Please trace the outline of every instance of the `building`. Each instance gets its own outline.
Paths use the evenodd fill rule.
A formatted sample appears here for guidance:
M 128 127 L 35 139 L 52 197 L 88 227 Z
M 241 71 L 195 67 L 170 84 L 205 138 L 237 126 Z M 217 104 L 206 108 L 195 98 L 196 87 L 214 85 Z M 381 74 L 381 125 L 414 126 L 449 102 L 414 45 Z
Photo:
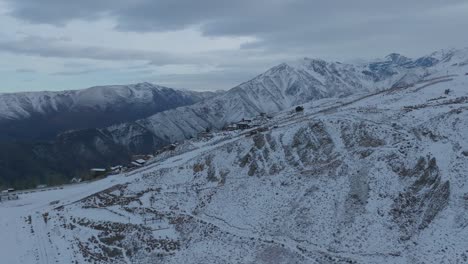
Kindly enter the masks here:
M 231 124 L 226 126 L 222 129 L 225 131 L 232 131 L 237 130 L 237 126 L 235 124 Z
M 135 162 L 137 161 L 132 161 L 131 164 L 132 165 L 135 167 L 141 167 L 142 165 L 142 164 Z
M 46 187 L 48 186 L 45 184 L 39 184 L 41 185 L 37 185 L 36 188 L 37 189 L 47 188 Z
M 125 168 L 121 165 L 118 165 L 110 167 L 110 170 L 112 174 L 116 174 L 121 173 L 124 169 Z
M 7 192 L 3 191 L 0 194 L 0 202 L 12 200 L 18 200 L 19 198 L 17 194 Z M 6 191 L 8 191 L 7 189 Z
M 241 130 L 245 129 L 249 129 L 251 126 L 250 127 L 250 122 L 244 121 L 240 121 L 242 122 L 238 122 L 236 125 L 236 128 Z
M 91 172 L 91 176 L 93 177 L 97 177 L 105 175 L 107 171 L 105 168 L 93 168 L 89 171 Z
M 146 160 L 142 159 L 138 159 L 133 162 L 135 162 L 141 165 L 144 165 L 146 162 Z
M 8 200 L 7 197 L 8 199 L 8 193 L 4 191 L 3 190 L 0 194 L 0 202 Z
M 206 131 L 201 131 L 203 132 L 198 133 L 198 138 L 212 138 L 213 136 L 211 133 Z
M 106 172 L 106 169 L 104 168 L 93 168 L 92 167 L 91 172 Z
M 171 151 L 176 149 L 177 145 L 175 144 L 170 144 L 170 145 L 163 147 L 163 149 L 161 150 L 166 151 Z

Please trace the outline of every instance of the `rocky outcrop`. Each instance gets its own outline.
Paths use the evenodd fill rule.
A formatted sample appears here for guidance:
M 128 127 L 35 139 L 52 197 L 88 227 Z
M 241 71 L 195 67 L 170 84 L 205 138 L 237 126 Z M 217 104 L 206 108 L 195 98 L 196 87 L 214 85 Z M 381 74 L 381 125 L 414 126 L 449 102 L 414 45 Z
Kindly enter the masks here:
M 414 168 L 410 171 L 409 176 L 415 179 L 412 185 L 408 187 L 405 191 L 401 192 L 395 200 L 391 211 L 394 221 L 400 226 L 401 240 L 407 240 L 416 234 L 421 230 L 427 228 L 438 214 L 446 207 L 449 201 L 450 193 L 450 185 L 449 181 L 443 181 L 435 158 L 421 159 Z

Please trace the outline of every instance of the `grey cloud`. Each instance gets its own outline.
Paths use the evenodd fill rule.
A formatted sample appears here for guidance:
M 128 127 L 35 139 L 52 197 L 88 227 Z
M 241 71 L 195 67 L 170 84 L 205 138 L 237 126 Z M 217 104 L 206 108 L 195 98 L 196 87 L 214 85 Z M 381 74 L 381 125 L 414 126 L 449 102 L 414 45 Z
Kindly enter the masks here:
M 69 1 L 55 0 L 7 0 L 12 10 L 12 15 L 25 20 L 36 23 L 62 24 L 75 19 L 83 19 L 88 20 L 108 15 L 117 18 L 120 28 L 135 31 L 163 31 L 179 29 L 193 25 L 203 25 L 203 32 L 208 35 L 250 35 L 287 30 L 298 26 L 321 27 L 335 23 L 352 22 L 356 19 L 367 20 L 367 17 L 391 16 L 397 18 L 403 14 L 414 14 L 423 12 L 430 9 L 446 7 L 466 2 L 462 0 L 454 0 L 440 1 L 436 0 L 412 1 L 395 0 L 391 1 L 359 0 L 350 1 L 346 0 L 336 1 L 297 0 L 192 0 L 93 0 Z
M 26 68 L 18 68 L 20 69 L 16 69 L 15 72 L 20 73 L 36 73 L 36 71 L 32 69 Z
M 127 61 L 136 60 L 149 61 L 153 64 L 159 66 L 173 64 L 196 64 L 205 59 L 205 57 L 195 54 L 184 56 L 153 51 L 148 51 L 125 49 L 106 48 L 95 46 L 79 46 L 61 42 L 54 39 L 35 37 L 31 36 L 20 40 L 8 41 L 0 41 L 0 51 L 8 52 L 18 54 L 31 55 L 44 57 L 89 59 L 100 60 L 106 60 Z
M 79 70 L 63 71 L 52 73 L 51 75 L 71 76 L 76 75 L 83 75 L 91 73 L 95 73 L 99 71 L 98 69 L 87 69 L 85 70 Z
M 412 1 L 402 0 L 386 1 L 364 0 L 338 0 L 334 1 L 300 0 L 177 0 L 91 0 L 73 1 L 51 0 L 8 0 L 13 16 L 36 23 L 62 24 L 74 19 L 90 20 L 105 16 L 114 17 L 117 21 L 117 29 L 127 31 L 170 31 L 195 26 L 199 27 L 205 36 L 251 36 L 257 38 L 259 42 L 243 45 L 243 49 L 254 48 L 270 49 L 275 52 L 279 50 L 303 53 L 325 50 L 328 45 L 334 46 L 338 44 L 344 51 L 356 47 L 355 41 L 375 40 L 367 43 L 377 52 L 383 49 L 375 45 L 378 39 L 397 42 L 392 36 L 396 34 L 411 39 L 411 43 L 405 43 L 407 50 L 417 50 L 416 46 L 425 45 L 432 49 L 452 43 L 460 45 L 468 43 L 467 34 L 455 34 L 455 28 L 447 35 L 447 29 L 461 23 L 468 24 L 468 16 L 460 14 L 455 18 L 449 14 L 444 14 L 445 10 L 458 7 L 468 9 L 465 0 L 418 0 Z M 91 49 L 90 54 L 101 57 L 110 57 L 116 55 L 112 52 L 98 51 Z M 442 33 L 446 39 L 437 39 L 436 43 L 429 43 L 434 33 Z M 163 61 L 175 59 L 153 54 Z M 124 52 L 129 57 L 140 57 L 140 54 Z M 366 53 L 368 48 L 365 44 L 363 49 L 357 51 L 361 54 Z
M 47 57 L 126 61 L 133 60 L 142 61 L 141 74 L 154 76 L 151 67 L 172 64 L 215 65 L 218 71 L 204 74 L 187 74 L 165 75 L 154 81 L 168 85 L 201 89 L 211 89 L 228 88 L 249 78 L 270 66 L 289 59 L 307 56 L 338 60 L 362 57 L 380 57 L 392 52 L 400 52 L 411 57 L 423 55 L 440 48 L 468 46 L 468 36 L 463 30 L 468 23 L 468 4 L 466 0 L 400 0 L 386 1 L 364 0 L 168 0 L 87 0 L 75 1 L 53 0 L 3 0 L 9 3 L 10 15 L 27 22 L 62 25 L 74 20 L 93 20 L 106 17 L 115 18 L 117 31 L 154 32 L 173 31 L 193 27 L 198 28 L 204 36 L 213 37 L 236 36 L 249 36 L 256 40 L 243 44 L 240 50 L 222 51 L 213 51 L 201 54 L 182 55 L 140 50 L 77 46 L 71 41 L 59 38 L 49 39 L 30 37 L 15 41 L 0 41 L 0 51 Z M 78 65 L 74 71 L 65 71 L 57 73 L 62 75 L 83 74 L 92 66 L 82 67 Z
M 149 81 L 170 87 L 182 88 L 186 88 L 203 91 L 212 90 L 210 91 L 219 90 L 226 90 L 236 86 L 241 83 L 252 78 L 260 72 L 252 71 L 248 71 L 241 69 L 229 69 L 227 70 L 222 70 L 199 74 L 177 74 L 159 75 L 155 78 L 147 80 Z

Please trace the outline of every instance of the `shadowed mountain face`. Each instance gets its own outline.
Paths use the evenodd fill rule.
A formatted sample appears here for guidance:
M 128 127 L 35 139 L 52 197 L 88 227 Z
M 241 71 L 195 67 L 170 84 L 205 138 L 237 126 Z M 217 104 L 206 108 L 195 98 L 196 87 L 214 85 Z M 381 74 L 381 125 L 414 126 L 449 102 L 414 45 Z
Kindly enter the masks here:
M 33 188 L 39 184 L 43 183 L 52 184 L 58 184 L 67 183 L 72 177 L 81 177 L 89 174 L 89 168 L 94 167 L 107 167 L 113 164 L 130 162 L 130 153 L 124 148 L 107 139 L 104 135 L 99 135 L 93 130 L 84 130 L 78 135 L 68 134 L 59 136 L 52 142 L 15 142 L 11 143 L 5 142 L 0 142 L 0 171 L 2 172 L 0 178 L 0 187 L 14 186 L 16 188 Z
M 132 138 L 133 142 L 125 147 L 115 142 L 110 134 L 95 128 L 103 127 L 124 122 L 129 122 L 152 115 L 165 110 L 192 104 L 213 96 L 218 93 L 204 92 L 182 91 L 146 83 L 132 85 L 120 86 L 103 86 L 73 91 L 0 94 L 0 186 L 33 187 L 40 183 L 59 183 L 66 182 L 73 177 L 85 175 L 91 167 L 106 167 L 118 163 L 124 163 L 129 162 L 133 143 L 137 145 L 139 151 L 151 152 L 155 146 L 162 145 L 162 142 L 158 142 L 140 132 L 138 137 Z
M 141 83 L 136 85 L 118 86 L 101 86 L 82 90 L 58 92 L 42 92 L 7 94 L 0 94 L 0 141 L 12 141 L 51 140 L 59 133 L 69 130 L 74 130 L 104 127 L 124 122 L 129 122 L 152 115 L 158 112 L 195 103 L 215 94 L 208 92 L 202 93 L 176 90 L 147 83 Z

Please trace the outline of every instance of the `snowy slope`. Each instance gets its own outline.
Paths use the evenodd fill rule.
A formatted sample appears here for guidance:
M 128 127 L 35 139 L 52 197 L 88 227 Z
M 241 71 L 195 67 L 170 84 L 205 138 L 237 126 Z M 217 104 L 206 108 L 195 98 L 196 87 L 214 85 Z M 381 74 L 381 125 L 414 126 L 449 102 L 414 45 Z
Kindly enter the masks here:
M 0 230 L 10 243 L 3 242 L 0 253 L 7 256 L 10 263 L 90 262 L 97 263 L 461 263 L 467 262 L 468 234 L 468 133 L 468 78 L 463 67 L 449 66 L 451 76 L 433 75 L 445 69 L 439 64 L 440 69 L 409 86 L 391 88 L 343 97 L 317 100 L 306 104 L 304 113 L 297 114 L 289 108 L 281 112 L 265 125 L 269 130 L 252 135 L 248 132 L 217 133 L 212 140 L 187 141 L 173 152 L 156 157 L 151 164 L 127 175 L 118 175 L 97 182 L 69 187 L 60 190 L 20 195 L 20 201 L 0 203 Z M 58 199 L 60 203 L 52 206 L 47 203 Z
M 324 98 L 341 97 L 352 94 L 369 92 L 394 87 L 405 87 L 413 84 L 423 79 L 428 79 L 450 74 L 461 74 L 468 69 L 468 49 L 458 50 L 439 51 L 417 59 L 410 59 L 398 54 L 390 54 L 386 58 L 356 65 L 305 58 L 294 63 L 284 63 L 274 67 L 253 79 L 238 86 L 221 95 L 190 106 L 169 110 L 135 122 L 121 124 L 110 127 L 104 132 L 112 134 L 115 141 L 126 146 L 132 142 L 133 138 L 151 137 L 154 142 L 172 142 L 195 136 L 198 132 L 208 128 L 220 128 L 229 123 L 238 121 L 244 118 L 252 118 L 263 112 L 271 114 L 293 106 Z
M 38 92 L 8 93 L 0 94 L 0 124 L 4 127 L 0 131 L 0 139 L 29 139 L 35 137 L 25 132 L 27 127 L 35 126 L 39 129 L 35 134 L 39 139 L 50 138 L 61 132 L 71 129 L 81 129 L 99 127 L 105 127 L 116 123 L 127 122 L 146 117 L 159 112 L 180 106 L 189 105 L 215 95 L 215 93 L 205 92 L 197 92 L 177 90 L 148 83 L 139 83 L 141 84 L 127 85 L 101 86 L 80 90 L 57 92 Z
M 66 110 L 69 111 L 78 111 L 84 108 L 103 109 L 113 107 L 122 107 L 126 104 L 153 104 L 154 97 L 159 96 L 168 98 L 177 96 L 190 97 L 194 96 L 198 99 L 210 96 L 210 93 L 198 93 L 185 90 L 176 90 L 169 88 L 148 83 L 139 83 L 141 84 L 127 85 L 98 86 L 80 90 L 76 90 L 53 92 L 46 91 L 42 92 L 0 93 L 0 119 L 20 119 L 29 117 L 40 114 L 44 115 L 53 112 Z

